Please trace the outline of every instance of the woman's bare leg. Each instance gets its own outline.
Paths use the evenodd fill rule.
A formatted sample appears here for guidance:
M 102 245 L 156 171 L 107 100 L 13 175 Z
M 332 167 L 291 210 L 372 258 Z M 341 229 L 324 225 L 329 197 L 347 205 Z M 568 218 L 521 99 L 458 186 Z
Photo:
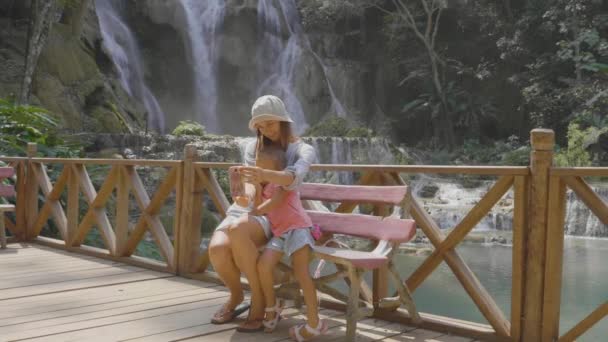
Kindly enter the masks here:
M 209 248 L 209 253 L 210 261 L 215 271 L 223 282 L 230 292 L 230 298 L 224 309 L 229 311 L 232 310 L 243 301 L 244 297 L 243 290 L 240 279 L 240 271 L 234 261 L 231 246 L 230 247 L 231 242 L 227 230 L 219 230 L 214 232 L 210 241 Z
M 248 280 L 252 297 L 249 315 L 249 320 L 262 320 L 264 317 L 264 298 L 257 270 L 257 262 L 259 255 L 258 248 L 266 244 L 267 239 L 263 229 L 258 221 L 248 215 L 244 215 L 234 224 L 229 227 L 228 231 L 234 260 L 239 269 L 244 273 Z

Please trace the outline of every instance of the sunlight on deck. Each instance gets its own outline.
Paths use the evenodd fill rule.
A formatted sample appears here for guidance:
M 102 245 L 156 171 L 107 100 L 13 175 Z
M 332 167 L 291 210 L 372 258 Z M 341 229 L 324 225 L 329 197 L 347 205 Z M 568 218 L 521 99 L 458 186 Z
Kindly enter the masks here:
M 0 283 L 0 341 L 174 341 L 178 340 L 197 341 L 278 341 L 289 340 L 288 327 L 303 321 L 305 317 L 301 311 L 292 307 L 285 310 L 283 319 L 273 334 L 256 333 L 246 334 L 236 332 L 235 328 L 239 321 L 232 324 L 218 325 L 209 324 L 210 317 L 227 298 L 228 292 L 221 286 L 127 265 L 112 261 L 81 255 L 34 244 L 10 244 L 7 250 L 0 250 L 0 269 L 2 273 Z M 459 341 L 472 341 L 472 339 L 453 336 L 375 319 L 366 319 L 359 322 L 357 341 L 426 341 L 430 342 Z M 330 324 L 330 333 L 317 341 L 341 341 L 346 331 L 344 313 L 323 308 L 321 314 Z

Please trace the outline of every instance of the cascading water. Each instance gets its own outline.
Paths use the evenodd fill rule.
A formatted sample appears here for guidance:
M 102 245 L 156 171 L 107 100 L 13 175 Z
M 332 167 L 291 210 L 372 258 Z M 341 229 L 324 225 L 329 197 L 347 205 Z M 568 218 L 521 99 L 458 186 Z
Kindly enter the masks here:
M 190 58 L 194 71 L 195 107 L 198 112 L 198 120 L 203 123 L 209 132 L 220 133 L 221 129 L 217 111 L 218 88 L 217 83 L 217 68 L 219 41 L 220 36 L 218 32 L 222 25 L 225 11 L 225 0 L 183 0 L 182 4 L 186 15 L 186 23 L 189 40 L 186 45 L 190 47 Z
M 567 191 L 566 211 L 565 224 L 566 234 L 571 235 L 576 235 L 592 237 L 608 237 L 608 226 L 602 223 L 594 213 L 571 191 Z M 605 202 L 608 197 L 608 186 L 605 184 L 595 184 L 591 185 L 592 188 Z
M 139 101 L 142 102 L 147 112 L 148 124 L 149 127 L 161 133 L 164 133 L 165 125 L 165 115 L 154 95 L 145 83 L 141 55 L 135 39 L 131 31 L 121 18 L 118 9 L 120 5 L 120 1 L 107 0 L 96 0 L 95 4 L 103 40 L 103 45 L 110 56 L 119 74 L 121 83 L 123 87 L 128 94 Z
M 288 107 L 292 112 L 292 118 L 295 122 L 299 133 L 303 133 L 308 126 L 301 102 L 299 101 L 295 92 L 294 80 L 299 60 L 303 50 L 310 51 L 315 58 L 322 67 L 332 100 L 332 111 L 342 117 L 346 116 L 346 111 L 336 96 L 327 76 L 326 67 L 316 53 L 312 51 L 310 44 L 302 29 L 295 1 L 291 0 L 278 1 L 279 8 L 274 7 L 272 0 L 259 0 L 258 5 L 258 24 L 261 34 L 262 47 L 258 52 L 258 72 L 263 80 L 258 90 L 258 95 L 272 93 L 282 97 Z M 283 38 L 284 32 L 281 25 L 282 17 L 284 21 L 288 36 L 286 44 Z

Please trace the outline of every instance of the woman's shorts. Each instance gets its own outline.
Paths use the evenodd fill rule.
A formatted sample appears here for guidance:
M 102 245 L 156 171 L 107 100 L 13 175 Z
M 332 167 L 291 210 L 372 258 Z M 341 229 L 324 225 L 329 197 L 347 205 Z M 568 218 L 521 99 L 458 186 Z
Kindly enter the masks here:
M 280 236 L 275 236 L 267 243 L 266 248 L 284 253 L 288 258 L 296 251 L 307 245 L 308 245 L 312 248 L 315 244 L 314 239 L 310 231 L 310 227 L 306 228 L 299 228 L 290 230 L 284 233 Z
M 243 207 L 233 203 L 228 209 L 226 213 L 226 218 L 217 226 L 215 230 L 223 230 L 228 228 L 232 224 L 238 220 L 242 215 L 250 212 L 252 208 Z M 261 226 L 268 240 L 272 237 L 272 232 L 270 226 L 270 222 L 266 216 L 252 216 Z

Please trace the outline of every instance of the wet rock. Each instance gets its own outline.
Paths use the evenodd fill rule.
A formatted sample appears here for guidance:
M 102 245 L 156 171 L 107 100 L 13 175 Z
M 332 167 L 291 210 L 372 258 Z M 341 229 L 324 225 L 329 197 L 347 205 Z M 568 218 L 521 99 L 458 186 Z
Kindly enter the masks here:
M 428 184 L 423 185 L 421 189 L 418 192 L 418 196 L 422 197 L 423 198 L 433 198 L 439 189 L 439 188 L 436 184 L 432 183 L 428 183 Z

